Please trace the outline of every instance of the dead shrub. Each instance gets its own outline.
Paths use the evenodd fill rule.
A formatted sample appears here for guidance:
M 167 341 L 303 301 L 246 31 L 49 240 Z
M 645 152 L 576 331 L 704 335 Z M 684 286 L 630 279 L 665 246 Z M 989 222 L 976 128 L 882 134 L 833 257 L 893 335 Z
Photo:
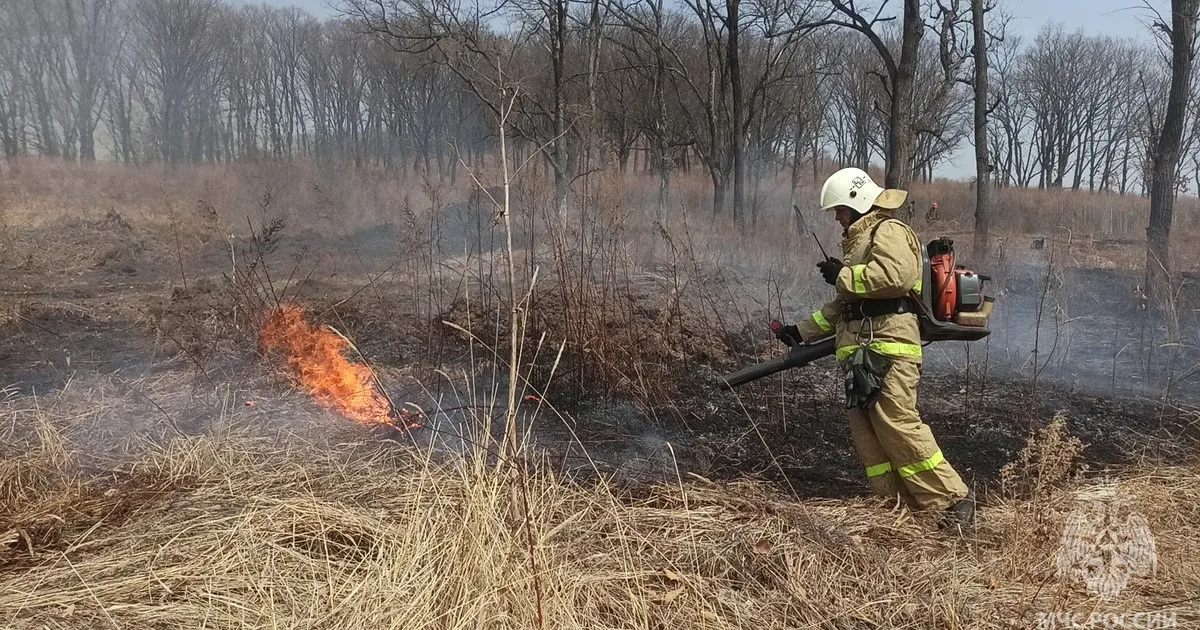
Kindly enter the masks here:
M 1033 427 L 1026 439 L 1026 443 L 1015 460 L 1005 465 L 1001 471 L 1001 493 L 1011 498 L 1036 499 L 1044 498 L 1055 490 L 1060 489 L 1077 480 L 1084 470 L 1078 463 L 1086 446 L 1079 438 L 1070 435 L 1065 414 L 1059 413 L 1044 427 Z
M 576 395 L 589 393 L 630 395 L 644 404 L 666 400 L 684 378 L 684 366 L 698 362 L 708 364 L 732 358 L 728 340 L 720 333 L 729 327 L 720 318 L 728 298 L 721 266 L 704 258 L 685 222 L 678 228 L 657 221 L 647 226 L 636 220 L 618 196 L 616 183 L 602 181 L 595 192 L 580 196 L 578 213 L 560 214 L 554 205 L 552 191 L 524 185 L 517 188 L 514 222 L 518 227 L 518 238 L 529 244 L 516 254 L 518 274 L 516 294 L 522 301 L 521 341 L 535 356 L 530 362 L 536 379 L 557 373 L 556 382 Z M 493 269 L 501 256 L 481 251 L 477 260 L 462 271 L 472 285 L 469 298 L 460 295 L 438 317 L 470 333 L 454 332 L 464 341 L 471 337 L 491 346 L 501 356 L 508 339 L 508 316 L 497 313 L 510 289 Z M 670 252 L 667 259 L 640 260 L 651 247 Z

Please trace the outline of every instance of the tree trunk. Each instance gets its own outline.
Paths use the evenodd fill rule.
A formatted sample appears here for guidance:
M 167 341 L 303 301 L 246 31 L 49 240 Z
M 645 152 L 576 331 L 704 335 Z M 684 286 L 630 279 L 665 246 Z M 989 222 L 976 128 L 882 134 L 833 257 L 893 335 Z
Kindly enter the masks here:
M 587 91 L 589 114 L 588 154 L 584 167 L 584 172 L 590 172 L 599 167 L 601 147 L 601 139 L 597 87 L 601 46 L 601 23 L 600 0 L 592 0 L 588 28 L 588 62 Z
M 655 110 L 653 163 L 659 174 L 659 191 L 655 218 L 662 220 L 668 201 L 671 169 L 673 156 L 669 154 L 667 135 L 667 109 L 665 95 L 665 84 L 667 80 L 667 70 L 663 47 L 663 26 L 665 13 L 663 0 L 658 0 L 653 4 L 655 36 L 655 59 L 656 63 L 654 88 Z
M 726 193 L 728 182 L 726 176 L 720 176 L 714 172 L 712 176 L 713 182 L 713 212 L 714 216 L 718 216 L 723 213 L 725 206 Z
M 1197 14 L 1200 0 L 1172 0 L 1172 23 L 1170 33 L 1172 53 L 1170 89 L 1163 123 L 1152 152 L 1153 164 L 1150 187 L 1151 209 L 1147 234 L 1146 290 L 1152 301 L 1160 306 L 1168 316 L 1172 313 L 1171 268 L 1169 244 L 1174 202 L 1176 193 L 1176 177 L 1183 129 L 1189 97 L 1193 58 L 1192 49 L 1196 30 Z M 1168 317 L 1168 324 L 1173 321 L 1174 317 Z
M 976 260 L 982 261 L 986 258 L 990 225 L 990 173 L 991 169 L 987 136 L 988 65 L 983 0 L 971 0 L 973 30 L 974 34 L 974 125 L 976 172 L 976 199 L 973 254 Z
M 7 107 L 4 99 L 0 96 L 0 143 L 3 147 L 3 153 L 6 158 L 13 158 L 17 156 L 18 152 L 17 139 L 15 131 L 15 124 L 13 121 L 14 116 L 12 112 L 15 107 Z
M 732 111 L 731 156 L 733 164 L 733 215 L 735 222 L 740 226 L 743 222 L 743 214 L 745 171 L 743 158 L 745 142 L 744 133 L 744 113 L 739 54 L 739 34 L 740 29 L 739 18 L 740 0 L 726 0 L 728 37 L 727 63 L 732 92 Z
M 1127 136 L 1125 143 L 1125 149 L 1122 153 L 1121 172 L 1119 187 L 1118 192 L 1122 195 L 1126 194 L 1128 188 L 1129 166 L 1129 159 L 1131 148 L 1130 146 L 1131 142 Z
M 789 205 L 795 206 L 797 202 L 796 194 L 800 183 L 802 163 L 802 152 L 806 147 L 802 147 L 804 138 L 803 127 L 803 114 L 800 108 L 797 107 L 794 124 L 795 126 L 793 140 L 793 150 L 789 194 Z
M 552 155 L 555 186 L 555 200 L 560 216 L 565 217 L 566 202 L 569 192 L 569 180 L 566 170 L 568 160 L 566 142 L 564 135 L 566 122 L 565 67 L 565 39 L 567 35 L 567 8 L 565 0 L 553 0 L 551 7 L 551 47 L 553 86 L 553 103 L 554 109 L 552 131 L 554 137 Z
M 669 198 L 670 182 L 670 175 L 671 171 L 664 165 L 660 171 L 659 176 L 659 184 L 656 220 L 662 221 Z
M 912 111 L 916 65 L 919 54 L 919 45 L 924 29 L 920 0 L 905 0 L 901 54 L 892 83 L 892 93 L 889 116 L 888 149 L 885 183 L 887 188 L 907 189 L 912 179 L 913 144 Z
M 83 161 L 95 161 L 95 143 L 94 136 L 95 124 L 93 116 L 93 109 L 94 105 L 90 88 L 80 88 L 88 91 L 81 94 L 77 110 L 75 123 L 79 141 L 79 158 Z
M 35 98 L 40 136 L 40 153 L 46 157 L 60 157 L 61 149 L 53 121 L 51 104 L 39 73 L 31 82 Z

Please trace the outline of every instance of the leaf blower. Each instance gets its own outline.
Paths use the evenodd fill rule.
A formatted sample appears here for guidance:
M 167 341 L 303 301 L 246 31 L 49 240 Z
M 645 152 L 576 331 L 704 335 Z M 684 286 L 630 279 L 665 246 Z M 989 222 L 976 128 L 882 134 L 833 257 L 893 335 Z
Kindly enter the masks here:
M 923 269 L 923 298 L 933 318 L 939 322 L 950 322 L 969 327 L 986 327 L 995 299 L 984 295 L 983 283 L 991 279 L 956 264 L 952 239 L 942 237 L 927 244 Z
M 990 334 L 987 324 L 994 305 L 994 297 L 985 294 L 984 283 L 991 279 L 956 263 L 952 239 L 943 237 L 929 242 L 922 253 L 922 273 L 921 292 L 910 296 L 916 307 L 922 341 L 973 341 L 985 338 Z M 786 353 L 776 358 L 752 365 L 722 377 L 722 388 L 729 389 L 787 369 L 803 366 L 835 352 L 835 341 L 831 336 L 813 343 L 793 344 Z M 771 326 L 773 333 L 783 325 L 773 320 Z

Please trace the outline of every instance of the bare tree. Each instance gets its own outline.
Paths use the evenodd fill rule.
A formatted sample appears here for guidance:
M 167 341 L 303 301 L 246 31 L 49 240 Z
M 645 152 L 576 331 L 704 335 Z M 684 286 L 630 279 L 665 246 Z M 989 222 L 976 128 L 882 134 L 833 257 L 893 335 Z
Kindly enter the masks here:
M 744 156 L 746 140 L 745 135 L 745 108 L 740 60 L 741 46 L 740 42 L 742 29 L 740 0 L 725 0 L 725 24 L 728 37 L 726 49 L 726 58 L 728 77 L 731 87 L 731 119 L 730 150 L 733 167 L 734 192 L 733 197 L 733 214 L 736 220 L 742 220 L 744 206 L 745 171 Z
M 158 92 L 157 124 L 162 131 L 162 145 L 160 150 L 165 160 L 173 163 L 182 161 L 189 156 L 186 122 L 213 71 L 218 52 L 216 34 L 219 0 L 138 0 L 137 21 L 141 25 L 149 76 Z
M 24 57 L 29 54 L 30 35 L 24 7 L 18 2 L 0 3 L 0 143 L 7 158 L 13 158 L 24 151 L 25 125 L 25 107 L 27 100 L 27 84 Z
M 668 93 L 673 83 L 671 75 L 688 72 L 679 54 L 685 37 L 689 34 L 683 15 L 667 13 L 663 0 L 640 0 L 631 2 L 616 1 L 609 4 L 622 29 L 609 37 L 626 72 L 610 74 L 610 86 L 627 88 L 634 93 L 627 95 L 620 89 L 612 89 L 609 93 L 615 96 L 602 105 L 612 122 L 612 129 L 627 129 L 621 122 L 628 120 L 632 123 L 628 133 L 618 132 L 619 161 L 623 168 L 628 157 L 625 152 L 639 136 L 644 137 L 648 145 L 648 165 L 659 177 L 656 216 L 661 217 L 667 204 L 676 152 L 691 144 L 689 125 L 685 124 L 685 116 L 671 116 Z M 649 107 L 645 107 L 647 92 L 653 96 Z
M 724 7 L 719 7 L 711 0 L 684 0 L 699 24 L 700 35 L 688 42 L 693 48 L 678 47 L 671 51 L 678 61 L 676 65 L 680 70 L 674 83 L 675 94 L 693 127 L 692 146 L 709 172 L 713 187 L 713 212 L 718 215 L 726 210 L 726 197 L 733 170 L 733 150 L 741 144 L 741 139 L 734 138 L 735 126 L 730 99 L 732 84 L 730 77 L 728 19 Z M 739 220 L 740 207 L 734 207 L 735 218 Z
M 63 84 L 64 100 L 71 104 L 73 111 L 73 132 L 78 142 L 78 155 L 81 160 L 92 161 L 96 159 L 95 144 L 95 132 L 107 93 L 107 84 L 103 77 L 110 68 L 115 46 L 121 39 L 117 18 L 116 0 L 57 0 L 57 2 L 38 2 L 38 16 L 46 30 L 54 30 L 50 19 L 60 18 L 69 53 L 69 63 L 63 64 L 60 79 Z M 56 8 L 61 9 L 61 14 L 50 17 L 48 12 Z
M 226 0 L 11 0 L 0 4 L 0 145 L 9 157 L 28 153 L 94 160 L 102 122 L 114 157 L 122 162 L 248 160 L 308 155 L 455 178 L 458 162 L 447 151 L 478 165 L 494 143 L 497 67 L 513 98 L 507 116 L 510 148 L 518 155 L 533 150 L 552 175 L 560 209 L 573 183 L 612 163 L 626 171 L 631 163 L 658 175 L 658 214 L 668 203 L 673 172 L 701 164 L 712 183 L 713 210 L 753 222 L 764 207 L 761 182 L 787 168 L 794 205 L 807 163 L 816 179 L 825 160 L 866 167 L 883 159 L 893 179 L 931 178 L 939 163 L 972 134 L 990 171 L 977 177 L 981 184 L 1067 186 L 1125 192 L 1150 189 L 1150 162 L 1168 98 L 1170 78 L 1144 45 L 1047 27 L 1030 46 L 985 35 L 987 111 L 982 133 L 969 108 L 968 39 L 976 36 L 966 0 L 688 0 L 673 8 L 663 0 L 493 0 L 469 6 L 450 0 L 342 0 L 343 18 L 321 22 L 295 9 L 232 5 Z M 1200 125 L 1185 126 L 1183 146 L 1200 148 Z M 841 37 L 837 29 L 855 30 L 864 37 Z
M 938 36 L 935 44 L 922 44 L 917 67 L 913 106 L 913 173 L 928 181 L 932 179 L 935 166 L 950 155 L 968 136 L 971 128 L 968 110 L 971 96 L 963 84 L 970 81 L 963 78 L 963 68 L 968 55 L 965 42 L 969 41 L 965 32 L 969 25 L 964 23 L 956 1 L 937 10 L 933 29 Z
M 1196 31 L 1197 15 L 1200 10 L 1200 0 L 1171 0 L 1171 25 L 1159 18 L 1153 25 L 1165 34 L 1170 46 L 1171 56 L 1171 81 L 1163 122 L 1155 138 L 1151 155 L 1152 171 L 1150 189 L 1151 209 L 1147 237 L 1146 288 L 1150 298 L 1166 306 L 1172 297 L 1170 249 L 1169 245 L 1174 203 L 1177 191 L 1177 174 L 1182 136 L 1190 90 Z
M 986 26 L 984 20 L 987 9 L 984 0 L 971 0 L 973 36 L 973 59 L 974 63 L 973 84 L 973 114 L 976 172 L 976 200 L 974 232 L 974 256 L 981 260 L 986 257 L 990 227 L 990 215 L 991 161 L 989 157 L 987 129 L 990 91 L 988 84 L 988 50 Z
M 874 155 L 886 159 L 886 113 L 878 104 L 887 99 L 885 88 L 878 80 L 881 64 L 864 41 L 843 42 L 838 63 L 841 70 L 834 83 L 828 115 L 829 133 L 828 144 L 832 145 L 835 160 L 841 165 L 868 168 Z
M 546 116 L 551 123 L 547 140 L 550 146 L 549 157 L 554 176 L 556 205 L 561 213 L 565 212 L 567 198 L 578 167 L 579 158 L 578 151 L 570 145 L 574 138 L 568 138 L 568 132 L 574 121 L 568 121 L 567 68 L 567 49 L 569 0 L 532 0 L 529 6 L 519 3 L 515 5 L 532 36 L 540 40 L 544 49 L 549 52 L 551 72 L 550 94 L 551 102 L 548 107 L 534 98 L 523 100 L 521 104 L 529 107 L 524 113 L 525 118 Z
M 41 154 L 50 157 L 61 157 L 64 150 L 59 133 L 60 125 L 55 116 L 56 108 L 54 72 L 61 67 L 63 52 L 59 41 L 54 33 L 41 29 L 27 27 L 32 47 L 31 53 L 18 57 L 23 62 L 25 78 L 29 96 L 32 98 L 31 113 L 36 124 L 38 149 Z M 22 9 L 22 13 L 29 11 L 38 4 L 32 1 Z
M 114 38 L 113 50 L 102 76 L 108 96 L 106 103 L 108 133 L 113 138 L 114 158 L 125 164 L 134 164 L 138 158 L 135 136 L 135 111 L 136 95 L 142 88 L 141 80 L 144 67 L 138 54 L 137 47 L 130 43 L 137 36 L 131 25 L 132 9 L 124 3 L 116 8 L 115 29 L 108 35 Z
M 1029 143 L 1023 141 L 1032 122 L 1028 101 L 1022 95 L 1019 76 L 1021 55 L 1019 39 L 1010 38 L 996 50 L 989 60 L 995 75 L 989 83 L 992 93 L 988 95 L 993 105 L 989 135 L 993 160 L 1003 178 L 997 178 L 999 185 L 1012 186 L 1025 186 L 1032 177 L 1028 172 L 1027 165 L 1031 160 L 1027 157 Z
M 989 55 L 991 112 L 988 135 L 996 182 L 1000 185 L 1067 186 L 1126 192 L 1138 171 L 1150 123 L 1160 117 L 1159 103 L 1166 100 L 1166 83 L 1162 84 L 1162 97 L 1157 96 L 1159 71 L 1149 61 L 1144 47 L 1128 42 L 1078 33 L 1069 35 L 1054 25 L 1044 28 L 1032 46 L 1023 49 L 1016 38 L 1007 38 Z
M 866 35 L 884 64 L 886 75 L 882 76 L 889 100 L 887 133 L 885 186 L 893 188 L 907 188 L 912 178 L 914 147 L 912 106 L 920 44 L 925 28 L 920 0 L 903 0 L 900 51 L 898 60 L 877 28 L 894 19 L 883 15 L 890 0 L 883 0 L 872 14 L 869 9 L 859 7 L 855 0 L 830 0 L 830 4 L 843 19 L 828 19 L 822 23 L 852 29 Z
M 503 2 L 467 7 L 440 0 L 426 3 L 420 0 L 345 0 L 348 13 L 398 52 L 409 53 L 438 50 L 440 59 L 494 115 L 499 117 L 502 104 L 494 87 L 498 67 L 504 70 L 503 84 L 515 88 L 511 116 L 505 115 L 512 135 L 548 149 L 540 152 L 554 175 L 556 204 L 563 213 L 570 188 L 578 173 L 580 159 L 579 112 L 570 106 L 570 84 L 576 77 L 568 75 L 568 0 L 541 0 L 512 4 Z M 488 25 L 507 14 L 516 21 L 517 32 L 506 35 L 493 32 Z
M 791 173 L 789 185 L 789 207 L 797 207 L 797 192 L 801 181 L 802 167 L 806 158 L 810 160 L 814 179 L 818 178 L 818 168 L 821 136 L 826 126 L 826 116 L 832 100 L 832 85 L 839 72 L 838 58 L 840 51 L 834 38 L 822 37 L 800 42 L 798 54 L 800 68 L 794 87 L 794 95 L 789 100 L 792 119 L 791 126 Z
M 772 97 L 798 76 L 797 43 L 817 27 L 811 16 L 813 2 L 776 3 L 766 2 L 735 6 L 718 6 L 710 0 L 684 0 L 699 26 L 699 36 L 679 42 L 670 51 L 674 71 L 673 92 L 692 129 L 692 136 L 688 142 L 708 171 L 713 185 L 713 212 L 718 215 L 726 210 L 726 196 L 731 183 L 734 189 L 733 218 L 739 223 L 744 220 L 744 209 L 737 201 L 738 159 L 744 161 L 748 130 L 760 127 L 768 109 L 778 109 Z M 786 13 L 788 23 L 786 28 L 779 24 L 779 18 Z M 731 24 L 747 33 L 731 34 Z M 732 9 L 737 9 L 736 24 L 729 17 Z M 737 45 L 736 56 L 729 47 Z
M 1025 59 L 1023 66 L 1023 88 L 1032 105 L 1035 123 L 1034 130 L 1039 168 L 1038 187 L 1057 188 L 1063 187 L 1069 168 L 1083 149 L 1088 113 L 1094 100 L 1101 64 L 1096 56 L 1094 40 L 1085 36 L 1082 31 L 1067 34 L 1058 25 L 1043 28 Z

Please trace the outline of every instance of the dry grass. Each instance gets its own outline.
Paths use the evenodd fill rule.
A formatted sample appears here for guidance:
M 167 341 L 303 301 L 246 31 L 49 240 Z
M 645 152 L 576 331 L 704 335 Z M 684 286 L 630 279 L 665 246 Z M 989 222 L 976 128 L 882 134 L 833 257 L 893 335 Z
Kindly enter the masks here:
M 529 498 L 528 526 L 515 504 L 512 477 L 492 472 L 470 456 L 439 465 L 420 455 L 361 440 L 326 449 L 254 437 L 246 432 L 225 430 L 155 446 L 145 442 L 136 457 L 98 472 L 68 446 L 66 420 L 41 410 L 22 417 L 39 430 L 19 443 L 5 442 L 4 451 L 24 454 L 0 461 L 0 626 L 8 628 L 468 628 L 1003 628 L 1030 627 L 1037 611 L 1159 611 L 1176 613 L 1181 628 L 1200 619 L 1193 596 L 1200 591 L 1200 526 L 1192 515 L 1200 498 L 1200 466 L 1129 473 L 1119 488 L 1152 523 L 1160 557 L 1158 579 L 1135 580 L 1116 602 L 1104 602 L 1056 580 L 1054 558 L 1066 514 L 1074 507 L 1070 488 L 1042 494 L 1035 501 L 999 499 L 982 509 L 980 530 L 968 539 L 940 534 L 932 522 L 872 501 L 796 501 L 754 481 L 718 485 L 695 477 L 647 490 L 641 497 L 618 496 L 604 486 L 580 487 L 533 469 L 517 488 Z
M 1028 250 L 1032 238 L 1044 237 L 1058 244 L 1063 254 L 1062 263 L 1084 267 L 1107 269 L 1141 270 L 1145 263 L 1145 232 L 1149 216 L 1149 197 L 1064 189 L 1050 190 L 1004 188 L 994 192 L 995 213 L 994 225 L 995 237 L 1007 240 L 1010 251 Z M 945 232 L 956 236 L 962 245 L 968 245 L 973 224 L 974 190 L 962 182 L 939 180 L 928 184 L 915 184 L 913 189 L 918 217 L 913 224 L 929 238 L 936 236 L 931 231 Z M 1172 253 L 1178 270 L 1196 272 L 1200 267 L 1200 250 L 1187 245 L 1200 237 L 1200 198 L 1185 194 L 1177 199 L 1172 234 Z M 934 200 L 939 204 L 940 220 L 932 224 L 925 222 L 922 215 Z
M 213 230 L 222 236 L 246 234 L 246 223 L 267 193 L 292 226 L 325 234 L 340 234 L 390 221 L 412 232 L 439 228 L 449 207 L 471 199 L 473 184 L 465 174 L 456 182 L 426 180 L 381 170 L 299 160 L 236 165 L 207 165 L 170 169 L 160 166 L 129 167 L 105 163 L 75 165 L 49 160 L 25 159 L 0 165 L 0 220 L 10 230 L 61 226 L 64 221 L 103 222 L 113 211 L 137 230 L 179 228 L 185 239 Z M 1098 265 L 1131 268 L 1144 263 L 1142 247 L 1149 210 L 1148 197 L 1083 191 L 1006 188 L 995 193 L 997 235 L 1024 243 L 1026 237 L 1048 237 L 1094 253 Z M 711 212 L 711 183 L 700 171 L 675 174 L 671 204 L 661 220 L 670 232 L 682 232 L 685 214 L 699 253 L 716 264 L 738 263 L 742 267 L 759 271 L 816 251 L 809 234 L 794 226 L 785 175 L 769 176 L 760 184 L 752 202 L 758 207 L 759 224 L 739 233 L 728 216 L 714 217 Z M 657 238 L 658 228 L 653 225 L 657 180 L 647 173 L 595 175 L 592 189 L 581 193 L 576 203 L 591 204 L 590 221 L 615 220 L 626 227 L 626 242 L 637 251 L 638 262 L 669 260 L 670 246 Z M 914 225 L 931 239 L 939 233 L 968 233 L 972 224 L 974 193 L 968 183 L 941 180 L 913 184 Z M 1185 245 L 1200 236 L 1200 199 L 1183 195 L 1176 204 L 1175 252 L 1184 270 L 1197 268 L 1200 258 Z M 541 212 L 552 198 L 549 185 L 532 175 L 521 175 L 514 193 L 517 221 L 541 221 Z M 834 245 L 837 237 L 833 224 L 815 210 L 818 184 L 806 180 L 796 194 L 811 227 Z M 940 220 L 930 223 L 923 216 L 932 201 L 938 201 Z M 485 184 L 499 181 L 486 171 L 477 174 Z M 211 209 L 219 211 L 219 224 L 209 227 Z
M 1009 480 L 1041 480 L 1031 488 L 988 499 L 976 533 L 963 539 L 940 533 L 932 519 L 873 501 L 800 501 L 756 480 L 719 484 L 689 475 L 631 496 L 602 484 L 582 486 L 532 466 L 522 478 L 496 472 L 471 452 L 457 459 L 398 447 L 293 410 L 286 418 L 326 439 L 232 427 L 222 411 L 243 403 L 227 390 L 208 417 L 188 417 L 199 430 L 148 430 L 136 421 L 193 408 L 207 414 L 180 382 L 143 388 L 169 411 L 120 406 L 109 392 L 82 392 L 75 401 L 21 399 L 0 408 L 0 508 L 0 628 L 367 628 L 1015 628 L 1032 626 L 1037 612 L 1148 611 L 1175 613 L 1182 628 L 1199 621 L 1200 558 L 1200 464 L 1124 471 L 1121 491 L 1151 523 L 1158 543 L 1159 575 L 1138 581 L 1111 603 L 1056 578 L 1055 553 L 1081 481 L 1073 476 L 1077 447 L 1060 423 L 1037 435 L 1007 471 Z M 756 229 L 738 233 L 725 218 L 709 218 L 703 178 L 680 175 L 677 203 L 656 225 L 649 216 L 652 179 L 603 178 L 584 197 L 592 210 L 557 225 L 547 211 L 548 190 L 536 181 L 522 183 L 518 212 L 537 236 L 521 256 L 522 292 L 538 268 L 526 350 L 553 356 L 535 344 L 544 331 L 591 350 L 593 374 L 630 382 L 628 394 L 649 395 L 639 381 L 722 351 L 710 338 L 735 322 L 755 322 L 805 299 L 814 271 L 797 272 L 798 260 L 816 258 L 810 235 L 797 233 L 786 214 L 763 215 Z M 369 294 L 392 314 L 432 319 L 458 303 L 432 271 L 462 282 L 485 307 L 463 323 L 486 342 L 505 336 L 480 321 L 503 305 L 493 255 L 449 259 L 434 246 L 450 205 L 471 195 L 464 184 L 392 181 L 385 174 L 282 164 L 155 171 L 98 165 L 80 168 L 23 161 L 4 178 L 4 224 L 22 235 L 59 236 L 61 225 L 83 222 L 66 254 L 83 260 L 76 268 L 49 257 L 28 274 L 53 283 L 53 271 L 87 269 L 109 254 L 96 248 L 117 234 L 133 259 L 158 250 L 157 266 L 242 226 L 270 192 L 271 206 L 287 214 L 289 230 L 343 233 L 388 220 L 403 227 L 396 274 L 404 295 Z M 5 253 L 48 255 L 47 240 L 27 242 L 6 232 Z M 926 231 L 961 229 L 964 215 L 940 200 L 945 219 Z M 1074 213 L 1101 238 L 1110 229 L 1082 209 Z M 1016 215 L 1000 225 L 1017 233 L 1030 228 Z M 121 445 L 101 456 L 94 446 L 105 431 L 104 439 Z M 774 188 L 763 207 L 780 204 L 787 192 Z

